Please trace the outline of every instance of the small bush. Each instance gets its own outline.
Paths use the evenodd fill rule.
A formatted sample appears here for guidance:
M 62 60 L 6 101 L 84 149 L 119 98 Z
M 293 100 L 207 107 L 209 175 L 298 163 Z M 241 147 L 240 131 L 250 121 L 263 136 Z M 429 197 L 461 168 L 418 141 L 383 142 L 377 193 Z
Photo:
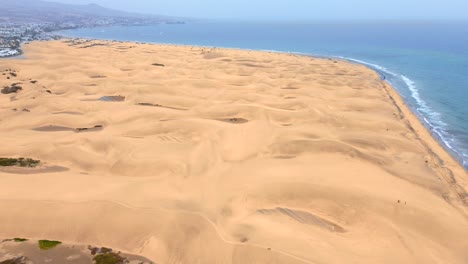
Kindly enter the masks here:
M 62 243 L 63 242 L 58 241 L 40 240 L 38 242 L 40 250 L 48 250 L 54 248 Z
M 121 264 L 125 263 L 125 259 L 119 255 L 115 253 L 107 252 L 107 253 L 96 255 L 93 259 L 95 262 L 95 264 Z
M 15 166 L 24 167 L 36 167 L 41 162 L 38 160 L 36 160 L 28 158 L 0 158 L 0 166 L 7 167 Z
M 0 242 L 24 242 L 28 241 L 28 239 L 22 238 L 15 238 L 11 239 L 5 239 Z M 4 264 L 2 263 L 0 262 L 0 264 Z
M 17 93 L 17 92 L 22 90 L 22 87 L 15 84 L 11 85 L 13 86 L 5 86 L 1 91 L 1 93 L 6 94 Z
M 5 158 L 0 158 L 0 166 L 15 166 L 17 164 L 18 160 L 19 159 Z

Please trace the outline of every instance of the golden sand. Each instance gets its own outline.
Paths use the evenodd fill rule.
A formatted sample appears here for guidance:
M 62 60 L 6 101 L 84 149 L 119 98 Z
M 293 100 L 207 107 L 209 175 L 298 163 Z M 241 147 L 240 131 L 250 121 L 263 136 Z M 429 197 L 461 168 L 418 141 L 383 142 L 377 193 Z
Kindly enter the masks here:
M 33 169 L 17 168 L 0 168 L 0 237 L 44 238 L 82 244 L 102 245 L 145 256 L 159 263 L 468 263 L 468 227 L 467 174 L 455 160 L 445 152 L 411 113 L 393 89 L 374 72 L 362 66 L 340 61 L 266 52 L 97 41 L 33 42 L 25 47 L 25 59 L 0 60 L 0 87 L 21 81 L 22 90 L 16 94 L 0 94 L 0 157 L 26 157 L 42 160 L 42 166 Z M 18 76 L 9 78 L 8 69 L 16 70 Z

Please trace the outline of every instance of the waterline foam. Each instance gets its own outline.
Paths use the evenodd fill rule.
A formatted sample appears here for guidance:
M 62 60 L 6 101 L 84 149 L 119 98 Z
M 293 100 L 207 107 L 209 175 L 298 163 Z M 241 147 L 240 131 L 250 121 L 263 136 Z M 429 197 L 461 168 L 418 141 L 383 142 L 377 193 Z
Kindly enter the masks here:
M 457 140 L 446 131 L 448 125 L 442 121 L 442 115 L 429 106 L 421 97 L 419 90 L 418 90 L 415 82 L 405 75 L 393 72 L 382 66 L 356 59 L 336 56 L 338 58 L 364 65 L 384 76 L 386 81 L 387 81 L 396 89 L 400 88 L 390 79 L 396 78 L 403 81 L 407 90 L 411 94 L 411 99 L 416 102 L 416 107 L 411 107 L 414 105 L 407 101 L 409 107 L 416 116 L 421 120 L 423 124 L 430 132 L 441 144 L 441 145 L 459 161 L 465 169 L 468 169 L 468 153 L 464 153 L 463 151 L 456 147 L 458 144 Z

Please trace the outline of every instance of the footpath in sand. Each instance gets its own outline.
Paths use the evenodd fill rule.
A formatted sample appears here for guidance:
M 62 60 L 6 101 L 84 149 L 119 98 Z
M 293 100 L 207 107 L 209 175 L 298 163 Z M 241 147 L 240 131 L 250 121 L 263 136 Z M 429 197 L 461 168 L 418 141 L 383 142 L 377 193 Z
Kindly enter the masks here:
M 51 239 L 73 244 L 103 246 L 146 257 L 157 263 L 459 263 L 468 263 L 468 228 L 467 173 L 437 143 L 408 110 L 398 95 L 372 71 L 362 66 L 334 60 L 265 52 L 112 42 L 107 41 L 64 40 L 49 42 L 35 42 L 25 46 L 25 58 L 0 60 L 0 150 L 0 158 L 30 158 L 41 162 L 31 168 L 16 166 L 0 167 L 0 238 Z

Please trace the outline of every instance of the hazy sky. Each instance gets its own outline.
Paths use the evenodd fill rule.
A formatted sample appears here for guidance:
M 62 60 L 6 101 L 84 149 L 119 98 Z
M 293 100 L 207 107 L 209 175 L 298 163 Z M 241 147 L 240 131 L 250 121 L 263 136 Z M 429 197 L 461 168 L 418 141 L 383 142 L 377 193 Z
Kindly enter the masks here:
M 305 20 L 340 19 L 344 20 L 353 19 L 459 19 L 468 20 L 468 0 L 52 0 L 58 2 L 78 4 L 95 3 L 111 8 L 129 11 L 188 17 L 209 18 L 235 18 L 251 20 Z

